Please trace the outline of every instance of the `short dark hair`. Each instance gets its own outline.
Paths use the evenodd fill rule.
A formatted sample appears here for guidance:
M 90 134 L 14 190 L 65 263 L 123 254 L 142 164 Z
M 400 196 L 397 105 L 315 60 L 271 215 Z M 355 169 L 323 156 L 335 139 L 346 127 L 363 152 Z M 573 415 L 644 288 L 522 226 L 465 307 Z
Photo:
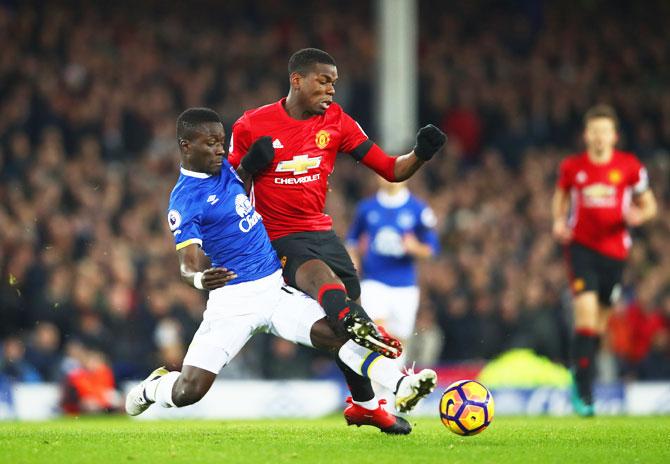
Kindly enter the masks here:
M 289 75 L 295 72 L 297 72 L 304 76 L 308 73 L 315 64 L 326 64 L 336 66 L 335 60 L 327 52 L 314 48 L 305 48 L 294 53 L 290 58 L 288 64 L 288 69 Z
M 592 107 L 585 113 L 584 118 L 584 126 L 588 125 L 588 122 L 594 119 L 601 118 L 606 118 L 612 120 L 614 124 L 615 128 L 618 128 L 619 122 L 617 114 L 615 110 L 612 106 L 605 104 L 599 104 Z
M 190 139 L 193 133 L 197 131 L 198 126 L 204 123 L 208 123 L 212 122 L 217 123 L 222 123 L 221 119 L 217 112 L 209 108 L 199 107 L 193 107 L 195 108 L 190 108 L 181 113 L 177 119 L 176 130 L 177 140 Z

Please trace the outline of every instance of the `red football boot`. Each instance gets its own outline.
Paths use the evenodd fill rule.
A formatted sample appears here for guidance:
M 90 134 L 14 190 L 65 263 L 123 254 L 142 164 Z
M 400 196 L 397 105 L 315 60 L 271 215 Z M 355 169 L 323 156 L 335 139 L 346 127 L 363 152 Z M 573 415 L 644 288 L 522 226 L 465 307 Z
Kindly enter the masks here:
M 385 399 L 379 400 L 379 407 L 374 410 L 370 410 L 354 403 L 351 397 L 347 397 L 346 402 L 350 404 L 344 411 L 344 416 L 348 425 L 355 425 L 359 427 L 363 425 L 370 425 L 379 428 L 383 433 L 392 434 L 405 435 L 410 433 L 412 429 L 410 424 L 403 418 L 391 414 L 382 407 L 387 403 Z

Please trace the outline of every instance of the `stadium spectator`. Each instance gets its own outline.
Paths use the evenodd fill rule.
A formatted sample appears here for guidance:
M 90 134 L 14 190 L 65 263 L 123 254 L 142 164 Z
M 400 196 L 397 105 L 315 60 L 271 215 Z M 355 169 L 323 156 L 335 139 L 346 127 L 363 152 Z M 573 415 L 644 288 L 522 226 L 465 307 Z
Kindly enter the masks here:
M 658 380 L 670 378 L 670 289 L 666 289 L 660 301 L 660 305 L 658 309 L 651 317 L 650 325 L 651 339 L 650 347 L 649 351 L 641 362 L 639 368 L 639 378 L 646 380 Z
M 63 381 L 63 396 L 61 404 L 64 412 L 68 414 L 97 413 L 118 411 L 122 401 L 121 396 L 117 390 L 113 373 L 102 352 L 94 348 L 84 348 L 80 354 L 80 364 L 69 371 Z
M 37 369 L 43 381 L 54 382 L 60 379 L 59 370 L 61 361 L 60 346 L 60 332 L 56 326 L 48 322 L 40 322 L 33 332 L 26 351 L 25 359 Z
M 21 339 L 14 336 L 10 336 L 3 341 L 2 348 L 2 358 L 0 358 L 0 374 L 7 378 L 11 381 L 18 382 L 34 383 L 42 380 L 38 370 L 25 358 L 25 346 Z
M 667 343 L 667 335 L 670 310 L 670 297 L 668 293 L 656 298 L 654 286 L 647 283 L 654 281 L 648 280 L 644 285 L 640 285 L 636 297 L 627 304 L 617 309 L 609 322 L 610 341 L 612 350 L 619 358 L 619 368 L 621 375 L 625 378 L 653 378 L 666 371 L 661 363 L 657 364 L 658 370 L 655 374 L 651 368 L 652 360 L 662 360 L 666 353 Z

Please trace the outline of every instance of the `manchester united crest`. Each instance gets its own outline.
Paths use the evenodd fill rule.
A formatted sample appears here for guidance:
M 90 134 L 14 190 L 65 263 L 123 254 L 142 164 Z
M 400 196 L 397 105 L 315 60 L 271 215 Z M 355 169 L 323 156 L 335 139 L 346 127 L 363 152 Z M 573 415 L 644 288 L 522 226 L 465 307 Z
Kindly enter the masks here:
M 619 184 L 622 180 L 622 172 L 616 169 L 612 169 L 608 174 L 609 182 L 613 184 Z
M 324 130 L 321 130 L 317 132 L 315 139 L 316 146 L 320 149 L 323 149 L 327 147 L 329 143 L 331 138 L 330 133 Z

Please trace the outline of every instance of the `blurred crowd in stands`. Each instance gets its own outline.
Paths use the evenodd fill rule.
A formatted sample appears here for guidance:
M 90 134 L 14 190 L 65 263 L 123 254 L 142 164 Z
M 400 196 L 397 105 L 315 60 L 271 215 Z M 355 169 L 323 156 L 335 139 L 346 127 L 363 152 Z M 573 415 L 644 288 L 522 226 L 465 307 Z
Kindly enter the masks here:
M 335 57 L 340 75 L 336 99 L 374 138 L 375 40 L 372 4 L 349 0 L 330 5 L 298 0 L 290 10 L 277 0 L 249 2 L 239 1 L 221 3 L 105 2 L 0 2 L 0 318 L 0 374 L 19 381 L 63 381 L 73 389 L 86 390 L 91 372 L 99 382 L 140 378 L 158 364 L 178 369 L 188 343 L 200 320 L 206 295 L 181 283 L 173 242 L 166 221 L 167 198 L 178 174 L 178 154 L 174 131 L 176 115 L 189 106 L 211 106 L 223 116 L 227 131 L 243 110 L 276 100 L 287 92 L 287 59 L 293 51 L 306 46 L 322 47 Z M 450 3 L 422 0 L 420 6 L 420 123 L 438 123 L 450 136 L 447 149 L 410 182 L 411 189 L 435 208 L 444 254 L 421 265 L 422 302 L 410 355 L 423 365 L 489 359 L 512 347 L 528 347 L 559 362 L 567 360 L 571 326 L 566 274 L 560 249 L 551 238 L 550 200 L 560 158 L 580 148 L 581 114 L 595 102 L 610 102 L 621 112 L 621 146 L 638 154 L 650 170 L 651 184 L 660 204 L 660 218 L 636 233 L 623 298 L 614 315 L 604 355 L 612 361 L 601 377 L 637 379 L 670 378 L 670 145 L 670 35 L 668 2 L 582 2 L 577 10 L 558 1 L 522 2 L 504 9 L 484 1 Z M 331 361 L 283 341 L 264 336 L 253 340 L 222 376 L 279 378 L 335 376 Z M 339 234 L 345 233 L 356 201 L 374 192 L 373 175 L 344 155 L 332 175 L 328 208 Z M 103 410 L 115 401 L 104 396 L 91 400 Z

